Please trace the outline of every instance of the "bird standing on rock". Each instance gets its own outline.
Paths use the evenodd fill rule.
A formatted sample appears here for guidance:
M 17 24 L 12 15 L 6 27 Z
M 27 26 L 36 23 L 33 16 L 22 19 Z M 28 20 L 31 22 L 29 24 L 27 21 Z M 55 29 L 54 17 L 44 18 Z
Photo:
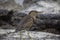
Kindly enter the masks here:
M 38 12 L 36 11 L 30 11 L 32 12 L 28 12 L 30 13 L 22 19 L 18 25 L 16 31 L 23 30 L 25 29 L 28 30 L 30 29 L 34 21 L 35 19 L 36 21 L 36 16 Z

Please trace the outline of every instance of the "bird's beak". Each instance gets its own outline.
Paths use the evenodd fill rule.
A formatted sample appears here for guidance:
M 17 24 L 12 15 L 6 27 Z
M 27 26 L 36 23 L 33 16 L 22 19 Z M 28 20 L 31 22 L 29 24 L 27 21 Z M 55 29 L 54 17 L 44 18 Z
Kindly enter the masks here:
M 43 11 L 39 11 L 41 12 L 38 12 L 38 14 L 43 13 Z

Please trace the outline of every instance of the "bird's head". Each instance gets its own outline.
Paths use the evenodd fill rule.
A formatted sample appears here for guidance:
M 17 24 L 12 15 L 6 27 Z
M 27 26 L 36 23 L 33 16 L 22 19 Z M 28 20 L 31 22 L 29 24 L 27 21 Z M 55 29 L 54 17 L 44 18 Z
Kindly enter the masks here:
M 30 11 L 29 13 L 30 17 L 31 15 L 32 17 L 37 15 L 38 13 L 38 11 Z

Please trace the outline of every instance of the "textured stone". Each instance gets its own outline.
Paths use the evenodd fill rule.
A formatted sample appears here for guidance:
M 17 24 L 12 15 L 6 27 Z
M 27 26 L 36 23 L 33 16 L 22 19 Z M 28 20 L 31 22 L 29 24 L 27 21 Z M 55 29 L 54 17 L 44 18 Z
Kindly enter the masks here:
M 7 40 L 9 39 L 10 40 L 17 40 L 15 39 L 20 40 L 21 38 L 21 40 L 25 39 L 23 40 L 30 40 L 28 39 L 33 40 L 59 40 L 60 39 L 60 35 L 53 34 L 44 32 L 40 32 L 30 31 L 21 31 L 19 32 L 10 34 L 4 38 Z

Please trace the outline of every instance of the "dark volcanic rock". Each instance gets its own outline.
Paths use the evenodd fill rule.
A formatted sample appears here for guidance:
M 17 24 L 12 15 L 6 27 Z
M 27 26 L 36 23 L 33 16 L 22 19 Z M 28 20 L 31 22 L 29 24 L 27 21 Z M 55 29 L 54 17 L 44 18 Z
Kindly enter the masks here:
M 57 29 L 53 28 L 49 28 L 41 31 L 52 33 L 56 34 L 60 34 L 60 33 Z
M 8 15 L 4 15 L 0 16 L 0 20 L 1 20 L 10 24 L 11 23 L 11 19 L 13 14 L 13 10 L 10 11 L 6 14 Z M 7 13 L 3 11 L 2 13 L 6 13 L 5 14 Z
M 38 17 L 35 21 L 34 24 L 36 24 L 32 26 L 32 28 L 31 29 L 32 31 L 43 31 L 44 30 L 45 32 L 55 33 L 55 34 L 59 34 L 60 33 L 60 20 L 56 20 L 56 19 L 39 19 Z M 37 25 L 35 26 L 35 25 Z
M 12 18 L 13 24 L 11 24 L 17 26 L 19 22 L 20 22 L 22 18 L 26 16 L 28 14 L 22 13 L 18 12 L 20 13 L 17 12 L 14 12 L 14 16 Z
M 43 26 L 44 25 L 48 28 L 58 28 L 60 25 L 60 20 L 52 20 L 48 19 L 50 20 L 47 19 L 43 20 L 37 19 L 35 22 L 36 25 L 39 26 Z
M 36 16 L 38 17 L 36 18 L 43 19 L 60 19 L 60 14 L 40 14 Z
M 10 28 L 10 25 L 9 27 L 7 26 L 12 24 L 12 23 L 11 19 L 13 15 L 13 10 L 9 10 L 11 11 L 4 9 L 0 9 L 0 27 L 3 28 Z M 7 24 L 7 25 L 6 26 L 6 24 Z
M 9 11 L 6 9 L 0 9 L 0 16 L 2 16 L 7 15 Z
M 24 13 L 20 13 L 19 11 L 19 13 L 12 10 L 9 11 L 4 9 L 0 9 L 1 10 L 0 13 L 1 14 L 0 19 L 0 27 L 5 29 L 14 28 L 14 26 L 17 26 L 21 19 L 27 15 Z
M 22 17 L 26 16 L 28 14 L 22 13 L 18 13 L 17 16 Z

